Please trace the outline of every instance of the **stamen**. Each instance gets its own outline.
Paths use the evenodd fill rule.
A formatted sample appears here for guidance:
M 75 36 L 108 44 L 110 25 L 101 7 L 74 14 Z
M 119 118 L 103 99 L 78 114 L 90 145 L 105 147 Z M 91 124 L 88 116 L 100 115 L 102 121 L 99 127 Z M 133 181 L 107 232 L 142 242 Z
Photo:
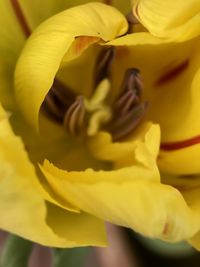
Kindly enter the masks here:
M 142 119 L 144 115 L 147 108 L 148 104 L 147 102 L 141 103 L 141 98 L 143 87 L 143 85 L 140 74 L 138 69 L 132 68 L 126 71 L 121 87 L 119 96 L 113 105 L 113 117 L 111 121 L 107 124 L 106 128 L 112 135 L 114 141 L 116 141 L 123 138 L 129 134 L 135 129 Z
M 103 49 L 98 56 L 96 61 L 95 72 L 95 83 L 94 87 L 96 88 L 97 85 L 103 80 L 110 77 L 112 63 L 114 58 L 115 53 L 115 49 L 112 47 L 111 47 L 107 49 Z
M 56 102 L 54 97 L 51 91 L 50 91 L 46 97 L 45 96 L 45 100 L 42 105 L 42 110 L 49 116 L 54 120 L 58 122 L 62 122 L 63 115 L 64 115 L 60 108 L 60 106 Z
M 117 141 L 127 136 L 128 135 L 136 128 L 143 118 L 148 106 L 148 102 L 144 102 L 136 106 L 131 110 L 128 113 L 124 114 L 120 117 L 116 117 L 109 123 L 109 127 L 108 130 L 112 135 L 114 141 Z
M 136 91 L 127 90 L 124 94 L 119 97 L 114 106 L 116 114 L 117 113 L 123 114 L 126 113 L 128 111 L 134 102 L 136 95 Z
M 127 96 L 128 96 L 126 101 L 120 111 L 120 112 L 121 115 L 125 114 L 129 111 L 134 107 L 134 104 L 137 104 L 135 102 L 137 95 L 136 97 L 136 92 L 134 91 L 129 90 L 128 92 L 127 90 Z
M 59 101 L 65 105 L 69 105 L 75 100 L 76 96 L 72 89 L 65 85 L 61 82 L 59 80 L 55 79 L 53 85 L 51 89 L 55 96 Z
M 111 64 L 114 56 L 114 48 L 110 48 L 101 52 L 96 67 L 96 81 L 98 83 L 92 96 L 88 99 L 76 94 L 69 88 L 64 85 L 59 81 L 55 80 L 51 89 L 45 99 L 43 105 L 43 110 L 61 124 L 62 124 L 68 133 L 74 136 L 86 135 L 91 136 L 96 135 L 100 128 L 110 132 L 114 141 L 120 140 L 128 135 L 136 128 L 143 118 L 148 105 L 147 102 L 141 102 L 142 96 L 143 85 L 139 70 L 135 68 L 131 68 L 126 71 L 124 77 L 121 87 L 119 91 L 119 95 L 112 105 L 110 107 L 108 98 L 111 86 L 110 79 Z
M 59 123 L 62 123 L 64 115 L 65 115 L 66 111 L 75 100 L 76 96 L 74 92 L 68 87 L 66 86 L 56 79 L 55 79 L 53 84 L 43 102 L 41 110 L 45 112 L 47 116 L 51 117 L 54 120 Z
M 74 103 L 72 104 L 71 105 L 65 114 L 63 123 L 64 127 L 70 134 L 75 135 L 79 134 L 84 124 L 85 115 L 85 111 L 84 100 L 82 96 L 78 96 Z
M 143 88 L 143 85 L 141 76 L 139 70 L 135 68 L 129 68 L 125 73 L 125 74 L 121 87 L 120 91 L 122 95 L 123 93 L 124 95 L 124 91 L 129 90 L 136 90 L 138 97 L 141 97 L 142 92 Z
M 133 69 L 129 69 L 126 71 L 124 79 L 122 83 L 121 90 L 120 88 L 121 93 L 114 105 L 114 109 L 116 113 L 118 113 L 122 115 L 126 113 L 133 107 L 140 102 L 141 95 L 142 89 L 143 91 L 143 86 L 139 72 L 139 70 L 132 68 Z

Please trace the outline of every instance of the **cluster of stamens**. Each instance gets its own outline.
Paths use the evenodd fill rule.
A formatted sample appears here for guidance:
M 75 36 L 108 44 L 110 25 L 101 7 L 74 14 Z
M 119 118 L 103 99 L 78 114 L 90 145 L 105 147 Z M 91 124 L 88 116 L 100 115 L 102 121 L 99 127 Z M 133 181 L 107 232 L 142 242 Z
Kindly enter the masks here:
M 94 87 L 95 89 L 90 99 L 85 98 L 83 95 L 78 95 L 72 90 L 55 79 L 52 87 L 43 102 L 42 109 L 45 113 L 55 121 L 63 125 L 66 130 L 69 134 L 74 136 L 95 135 L 100 130 L 104 130 L 110 132 L 114 141 L 120 140 L 133 132 L 142 119 L 147 108 L 147 102 L 142 102 L 142 95 L 143 85 L 139 71 L 135 68 L 131 68 L 126 71 L 124 77 L 119 93 L 115 100 L 110 103 L 108 98 L 111 85 L 110 79 L 111 73 L 112 63 L 115 56 L 115 52 L 114 48 L 109 48 L 107 49 L 103 49 L 99 55 L 96 62 L 94 82 Z
M 113 105 L 113 117 L 108 126 L 108 131 L 112 134 L 113 140 L 118 140 L 126 136 L 132 132 L 140 122 L 144 115 L 147 108 L 148 104 L 147 102 L 141 102 L 142 92 L 143 87 L 141 77 L 139 71 L 135 68 L 131 68 L 126 71 L 122 85 L 120 89 L 120 93 L 118 97 L 115 101 Z

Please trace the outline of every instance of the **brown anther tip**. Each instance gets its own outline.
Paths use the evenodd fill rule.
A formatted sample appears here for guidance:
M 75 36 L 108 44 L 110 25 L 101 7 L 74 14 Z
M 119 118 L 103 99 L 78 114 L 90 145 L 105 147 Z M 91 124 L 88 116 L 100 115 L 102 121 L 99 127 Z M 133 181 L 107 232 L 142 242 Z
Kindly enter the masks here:
M 135 68 L 130 68 L 126 70 L 123 81 L 122 82 L 120 89 L 120 97 L 125 94 L 127 90 L 136 91 L 137 96 L 140 98 L 143 87 L 142 79 L 140 73 L 139 69 Z
M 130 68 L 126 70 L 126 74 L 129 75 L 133 74 L 134 75 L 136 76 L 140 74 L 140 70 L 138 68 L 132 67 L 134 68 Z

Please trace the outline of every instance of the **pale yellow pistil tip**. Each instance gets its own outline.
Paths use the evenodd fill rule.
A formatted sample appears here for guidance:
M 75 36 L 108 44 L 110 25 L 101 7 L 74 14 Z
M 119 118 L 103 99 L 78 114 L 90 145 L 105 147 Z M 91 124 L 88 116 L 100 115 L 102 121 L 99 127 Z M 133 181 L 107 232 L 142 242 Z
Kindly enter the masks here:
M 103 124 L 104 124 L 110 120 L 112 116 L 111 110 L 107 104 L 106 105 L 106 100 L 108 96 L 110 89 L 111 85 L 109 80 L 107 79 L 103 79 L 97 87 L 91 99 L 84 99 L 84 104 L 86 109 L 90 115 L 87 131 L 87 135 L 90 136 L 94 136 L 98 132 L 102 125 Z

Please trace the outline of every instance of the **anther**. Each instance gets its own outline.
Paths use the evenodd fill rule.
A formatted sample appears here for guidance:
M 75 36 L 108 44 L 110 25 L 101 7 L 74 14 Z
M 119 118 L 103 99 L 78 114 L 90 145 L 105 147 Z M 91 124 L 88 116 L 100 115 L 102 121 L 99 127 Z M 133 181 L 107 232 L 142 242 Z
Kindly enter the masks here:
M 133 69 L 128 69 L 125 74 L 125 76 L 121 86 L 120 93 L 119 97 L 117 99 L 114 104 L 114 108 L 115 112 L 122 115 L 126 113 L 137 104 L 140 102 L 143 88 L 142 89 L 143 86 L 140 75 L 139 70 L 132 68 Z
M 97 85 L 103 80 L 110 77 L 112 63 L 114 58 L 115 53 L 115 49 L 113 47 L 109 47 L 111 48 L 103 49 L 98 56 L 96 62 L 95 71 L 95 75 L 94 87 L 96 88 Z
M 76 98 L 76 94 L 74 93 L 72 89 L 65 85 L 61 82 L 59 80 L 55 79 L 52 87 L 51 90 L 54 94 L 55 96 L 60 102 L 61 103 L 66 106 L 66 105 L 70 105 L 75 99 Z
M 78 96 L 68 109 L 65 114 L 63 122 L 64 128 L 72 135 L 78 135 L 81 131 L 83 127 L 84 123 L 85 115 L 85 111 L 84 100 L 83 96 Z
M 55 79 L 53 84 L 46 97 L 42 105 L 42 110 L 50 117 L 54 120 L 60 123 L 62 123 L 64 115 L 65 115 L 66 111 L 69 107 L 74 101 L 76 97 L 76 96 L 70 88 L 64 85 L 59 81 Z
M 42 109 L 48 117 L 49 116 L 54 120 L 58 122 L 62 122 L 63 115 L 64 113 L 60 108 L 60 107 L 56 102 L 53 93 L 50 91 L 45 98 L 45 100 L 42 105 Z
M 128 112 L 124 114 L 119 117 L 114 117 L 114 118 L 109 124 L 108 130 L 112 135 L 113 141 L 117 141 L 127 136 L 136 128 L 143 118 L 148 106 L 148 102 L 144 102 L 137 105 Z
M 120 94 L 116 100 L 113 104 L 113 116 L 111 121 L 107 124 L 106 128 L 112 135 L 114 142 L 125 137 L 129 134 L 136 128 L 143 118 L 148 105 L 148 102 L 141 102 L 141 98 L 143 86 L 139 70 L 135 68 L 131 68 L 126 71 L 124 77 L 120 90 Z
M 125 90 L 136 90 L 138 96 L 140 97 L 143 89 L 143 85 L 141 76 L 139 70 L 135 68 L 131 68 L 127 70 L 126 70 L 125 74 L 121 87 L 120 92 L 123 94 Z

